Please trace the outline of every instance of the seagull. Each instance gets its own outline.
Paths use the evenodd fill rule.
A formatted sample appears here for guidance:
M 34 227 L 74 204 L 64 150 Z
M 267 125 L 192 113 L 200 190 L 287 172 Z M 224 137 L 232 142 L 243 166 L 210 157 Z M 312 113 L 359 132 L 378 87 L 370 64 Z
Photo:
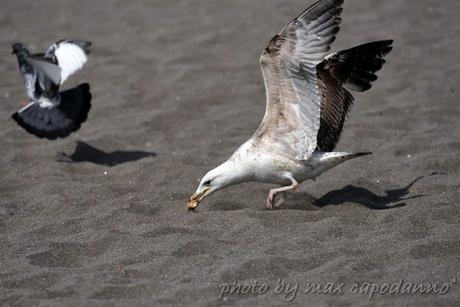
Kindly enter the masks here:
M 380 70 L 385 62 L 384 58 L 392 49 L 393 40 L 375 41 L 335 53 L 329 54 L 330 46 L 339 30 L 341 19 L 343 0 L 320 0 L 307 9 L 283 28 L 280 33 L 273 37 L 264 50 L 260 58 L 266 93 L 266 111 L 261 124 L 252 137 L 237 149 L 227 161 L 207 173 L 202 179 L 197 190 L 189 200 L 187 208 L 193 211 L 204 198 L 226 187 L 245 182 L 259 182 L 279 185 L 281 187 L 271 189 L 267 197 L 266 208 L 278 207 L 285 201 L 285 193 L 295 189 L 304 181 L 315 178 L 330 169 L 348 160 L 371 154 L 367 152 L 351 153 L 333 151 L 339 140 L 346 117 L 353 103 L 353 97 L 349 90 L 364 92 L 371 88 L 371 83 L 377 79 L 376 72 Z M 274 200 L 280 194 L 280 200 Z
M 72 74 L 81 69 L 88 59 L 91 43 L 86 41 L 68 40 L 60 40 L 50 46 L 44 54 L 31 54 L 22 43 L 14 43 L 12 54 L 16 55 L 19 67 L 26 89 L 29 103 L 17 112 L 12 115 L 13 119 L 28 132 L 38 137 L 52 140 L 65 137 L 79 129 L 81 125 L 86 119 L 91 106 L 91 96 L 89 84 L 84 83 L 75 88 L 60 93 L 59 88 Z

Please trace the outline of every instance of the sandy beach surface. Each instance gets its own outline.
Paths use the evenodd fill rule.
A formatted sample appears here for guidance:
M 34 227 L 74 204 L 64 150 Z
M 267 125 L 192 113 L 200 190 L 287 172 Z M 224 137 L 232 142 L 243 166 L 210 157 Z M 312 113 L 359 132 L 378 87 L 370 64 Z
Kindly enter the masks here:
M 347 0 L 344 7 L 342 31 L 332 49 L 338 50 L 373 40 L 395 38 L 395 47 L 372 90 L 358 95 L 337 150 L 346 151 L 372 151 L 374 155 L 348 162 L 301 186 L 280 210 L 265 211 L 265 201 L 270 185 L 249 183 L 227 189 L 208 198 L 194 214 L 185 209 L 187 198 L 194 192 L 202 175 L 223 161 L 256 130 L 265 110 L 265 92 L 257 58 L 269 40 L 291 19 L 313 2 L 304 0 L 89 1 L 23 1 L 3 0 L 0 12 L 0 153 L 0 304 L 7 306 L 168 306 L 173 305 L 196 306 L 285 306 L 289 300 L 292 306 L 450 306 L 460 305 L 460 194 L 460 90 L 460 64 L 458 57 L 460 46 L 459 1 Z M 71 137 L 53 142 L 37 139 L 19 128 L 10 118 L 26 97 L 10 45 L 21 40 L 37 53 L 59 38 L 88 39 L 95 43 L 88 65 L 64 85 L 64 89 L 89 81 L 94 98 L 88 121 Z M 437 286 L 437 293 L 402 293 L 404 284 Z M 307 291 L 311 285 L 323 286 L 316 291 Z

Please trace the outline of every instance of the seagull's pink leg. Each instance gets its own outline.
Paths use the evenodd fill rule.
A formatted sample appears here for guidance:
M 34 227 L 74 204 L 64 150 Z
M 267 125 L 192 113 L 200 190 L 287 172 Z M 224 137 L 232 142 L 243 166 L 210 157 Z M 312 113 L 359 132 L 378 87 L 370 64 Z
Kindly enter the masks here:
M 294 178 L 290 178 L 290 179 L 292 183 L 290 186 L 283 187 L 270 190 L 269 194 L 267 199 L 266 208 L 270 210 L 273 208 L 273 201 L 275 196 L 279 193 L 288 191 L 293 190 L 297 188 L 299 184 L 298 183 Z M 277 207 L 278 206 L 282 203 L 277 203 Z

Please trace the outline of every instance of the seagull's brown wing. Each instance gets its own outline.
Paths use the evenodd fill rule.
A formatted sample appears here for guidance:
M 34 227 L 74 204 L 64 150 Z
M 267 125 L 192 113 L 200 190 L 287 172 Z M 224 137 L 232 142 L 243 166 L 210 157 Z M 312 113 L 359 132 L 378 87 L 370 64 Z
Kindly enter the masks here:
M 321 108 L 320 127 L 317 138 L 318 150 L 326 152 L 333 151 L 340 137 L 346 117 L 353 103 L 353 96 L 346 88 L 359 92 L 363 92 L 371 88 L 371 83 L 377 79 L 376 72 L 381 69 L 386 60 L 382 59 L 392 50 L 392 40 L 385 40 L 364 44 L 329 56 L 317 66 L 317 73 L 322 99 Z
M 321 0 L 314 4 L 286 26 L 282 31 L 271 40 L 261 56 L 260 61 L 264 78 L 267 97 L 266 113 L 262 122 L 254 137 L 255 145 L 295 159 L 304 160 L 309 158 L 317 146 L 317 135 L 320 124 L 321 98 L 321 92 L 316 71 L 316 67 L 325 57 L 339 29 L 343 0 Z

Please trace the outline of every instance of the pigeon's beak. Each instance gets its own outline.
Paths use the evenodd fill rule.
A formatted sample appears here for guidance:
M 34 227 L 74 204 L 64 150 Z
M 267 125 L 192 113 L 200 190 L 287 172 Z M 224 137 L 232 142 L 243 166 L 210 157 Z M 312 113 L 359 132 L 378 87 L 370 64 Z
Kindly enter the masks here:
M 189 199 L 187 207 L 190 210 L 195 210 L 198 206 L 202 199 L 203 199 L 207 196 L 210 191 L 210 188 L 207 188 L 205 189 L 199 193 L 196 193 Z

